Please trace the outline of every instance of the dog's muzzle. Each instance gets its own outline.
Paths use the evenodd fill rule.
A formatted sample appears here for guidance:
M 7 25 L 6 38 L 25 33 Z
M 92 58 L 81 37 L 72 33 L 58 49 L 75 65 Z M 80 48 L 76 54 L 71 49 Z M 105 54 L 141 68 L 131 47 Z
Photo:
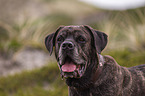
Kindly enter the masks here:
M 64 59 L 63 63 L 60 65 L 59 64 L 60 68 L 62 77 L 67 78 L 80 78 L 83 74 L 85 70 L 86 64 L 84 64 L 84 60 L 82 63 L 78 63 L 73 59 L 75 58 L 70 58 L 72 57 L 67 55 Z
M 60 62 L 59 60 L 59 65 L 61 72 L 62 77 L 67 78 L 78 78 L 82 76 L 85 70 L 86 64 L 85 60 L 80 56 L 79 55 L 78 51 L 76 53 L 76 49 L 77 50 L 79 50 L 75 48 L 75 44 L 73 42 L 69 41 L 64 41 L 61 45 L 61 47 L 59 51 L 60 55 L 59 53 L 60 56 L 59 57 Z

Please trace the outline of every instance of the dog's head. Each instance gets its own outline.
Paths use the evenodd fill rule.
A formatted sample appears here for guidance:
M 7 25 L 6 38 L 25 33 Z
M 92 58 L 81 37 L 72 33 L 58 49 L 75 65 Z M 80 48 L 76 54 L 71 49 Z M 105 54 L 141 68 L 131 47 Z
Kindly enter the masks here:
M 100 54 L 101 52 L 105 47 L 107 43 L 107 35 L 104 33 L 93 29 L 89 26 L 85 25 L 80 25 L 82 26 L 63 26 L 58 28 L 55 32 L 51 34 L 46 37 L 45 42 L 46 47 L 50 53 L 51 54 L 52 54 L 53 48 L 54 45 L 55 47 L 55 54 L 61 73 L 62 76 L 66 78 L 79 78 L 83 76 L 87 68 L 87 67 L 91 61 L 93 54 L 97 54 L 96 53 Z

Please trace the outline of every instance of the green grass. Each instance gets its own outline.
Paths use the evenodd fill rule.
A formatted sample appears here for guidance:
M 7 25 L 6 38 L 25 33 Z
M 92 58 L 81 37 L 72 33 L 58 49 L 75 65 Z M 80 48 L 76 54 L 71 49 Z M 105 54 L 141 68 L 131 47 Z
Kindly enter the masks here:
M 59 72 L 57 65 L 58 64 L 53 63 L 48 66 L 46 66 L 42 68 L 31 71 L 23 72 L 21 74 L 17 74 L 13 76 L 1 77 L 0 80 L 0 96 L 10 96 L 8 95 L 15 96 L 66 96 L 67 92 L 67 88 L 63 81 L 62 81 L 60 77 Z
M 68 91 L 66 83 L 65 85 L 65 80 L 62 80 L 60 74 L 59 69 L 56 63 L 51 63 L 49 65 L 39 69 L 34 69 L 36 70 L 22 72 L 22 73 L 11 76 L 1 77 L 0 80 L 0 96 L 68 96 Z M 116 50 L 118 51 L 104 52 L 103 55 L 111 55 L 120 65 L 125 67 L 129 67 L 142 64 L 145 63 L 145 51 L 139 52 L 133 52 L 128 50 L 120 51 Z
M 144 60 L 145 56 L 145 51 L 137 51 L 137 52 L 126 49 L 124 50 L 118 50 L 106 52 L 102 53 L 105 55 L 109 55 L 113 57 L 115 59 L 119 65 L 126 67 L 130 67 L 138 65 L 145 64 L 145 58 Z

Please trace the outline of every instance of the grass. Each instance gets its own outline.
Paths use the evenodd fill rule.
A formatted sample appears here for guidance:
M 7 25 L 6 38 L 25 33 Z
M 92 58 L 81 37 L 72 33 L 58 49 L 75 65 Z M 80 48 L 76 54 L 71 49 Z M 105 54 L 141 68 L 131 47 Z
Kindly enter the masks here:
M 68 96 L 68 91 L 66 83 L 65 85 L 65 80 L 62 80 L 60 76 L 59 68 L 58 68 L 56 63 L 51 63 L 49 65 L 39 69 L 37 69 L 30 71 L 25 71 L 19 74 L 14 75 L 10 76 L 2 77 L 0 79 L 0 96 Z M 126 49 L 127 50 L 121 51 L 117 51 L 105 52 L 102 54 L 112 55 L 110 56 L 114 57 L 117 62 L 122 66 L 129 67 L 142 64 L 145 63 L 145 51 L 141 52 L 132 52 Z
M 22 47 L 27 45 L 34 46 L 40 46 L 44 49 L 44 39 L 46 35 L 50 33 L 55 32 L 56 28 L 61 25 L 68 25 L 75 24 L 75 20 L 79 19 L 74 17 L 74 13 L 75 15 L 75 10 L 73 10 L 73 16 L 69 10 L 68 9 L 65 13 L 64 9 L 67 9 L 65 5 L 64 8 L 60 8 L 60 12 L 56 11 L 57 7 L 55 9 L 54 5 L 52 9 L 54 12 L 48 15 L 43 18 L 40 18 L 36 20 L 31 20 L 27 19 L 26 21 L 21 24 L 10 25 L 3 22 L 0 22 L 0 33 L 2 34 L 0 40 L 0 50 L 7 52 L 12 51 L 16 51 L 12 49 L 20 50 L 18 49 Z M 131 10 L 123 11 L 109 11 L 101 10 L 97 11 L 98 13 L 102 11 L 102 12 L 106 13 L 107 17 L 99 21 L 91 22 L 87 25 L 90 25 L 95 29 L 102 31 L 104 31 L 109 37 L 109 41 L 107 49 L 111 50 L 112 49 L 116 49 L 121 48 L 119 49 L 128 48 L 135 51 L 136 51 L 145 49 L 145 37 L 144 39 L 145 33 L 145 7 L 143 7 L 143 8 Z M 91 12 L 95 10 L 93 8 L 90 12 L 88 11 L 81 14 L 89 15 L 88 14 L 92 14 Z M 78 9 L 76 14 L 80 13 L 80 10 L 83 10 L 83 8 L 79 10 Z M 72 1 L 67 1 L 69 2 L 63 3 L 66 4 Z M 62 5 L 62 2 L 58 2 L 57 0 L 55 2 L 61 3 Z M 90 10 L 92 9 L 87 9 Z
M 130 67 L 139 65 L 144 64 L 145 64 L 145 58 L 144 60 L 145 56 L 145 51 L 135 52 L 128 49 L 124 49 L 126 50 L 118 50 L 106 52 L 104 52 L 104 55 L 109 55 L 113 57 L 118 63 L 120 65 L 126 67 Z
M 45 17 L 45 18 L 32 21 L 30 20 L 26 20 L 23 24 L 17 25 L 13 25 L 13 26 L 8 24 L 2 23 L 0 23 L 0 33 L 2 33 L 2 36 L 0 36 L 1 37 L 3 37 L 0 40 L 0 50 L 4 51 L 5 52 L 9 52 L 13 51 L 15 52 L 21 48 L 21 47 L 26 46 L 39 46 L 37 47 L 43 46 L 40 48 L 44 48 L 44 39 L 48 33 L 56 32 L 55 31 L 55 29 L 62 24 L 62 25 L 66 25 L 72 22 L 72 18 L 64 14 L 52 14 L 50 15 Z
M 109 16 L 109 17 L 101 21 L 94 24 L 91 24 L 97 29 L 103 31 L 109 35 L 109 41 L 107 50 L 108 49 L 119 49 L 128 48 L 134 51 L 144 50 L 145 48 L 145 38 L 144 40 L 145 34 L 145 30 L 144 32 L 145 24 L 145 9 L 144 7 L 142 8 L 133 10 L 121 11 L 112 11 L 108 12 Z
M 67 92 L 67 88 L 64 83 L 61 79 L 59 75 L 59 71 L 57 66 L 58 65 L 53 63 L 48 66 L 42 67 L 44 68 L 34 70 L 32 71 L 22 72 L 21 74 L 17 74 L 13 76 L 1 77 L 0 80 L 0 96 L 10 96 L 8 95 L 15 96 L 59 96 L 58 93 L 61 96 L 66 96 Z M 64 90 L 65 92 L 65 93 L 63 92 Z

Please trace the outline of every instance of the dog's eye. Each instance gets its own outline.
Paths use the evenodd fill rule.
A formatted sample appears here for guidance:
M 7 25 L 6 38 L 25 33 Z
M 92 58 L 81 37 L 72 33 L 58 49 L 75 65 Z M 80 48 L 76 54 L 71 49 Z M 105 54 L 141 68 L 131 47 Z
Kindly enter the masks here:
M 79 36 L 77 40 L 79 43 L 85 43 L 85 39 L 81 36 Z
M 58 37 L 57 41 L 60 42 L 61 42 L 65 39 L 61 36 L 59 37 Z

